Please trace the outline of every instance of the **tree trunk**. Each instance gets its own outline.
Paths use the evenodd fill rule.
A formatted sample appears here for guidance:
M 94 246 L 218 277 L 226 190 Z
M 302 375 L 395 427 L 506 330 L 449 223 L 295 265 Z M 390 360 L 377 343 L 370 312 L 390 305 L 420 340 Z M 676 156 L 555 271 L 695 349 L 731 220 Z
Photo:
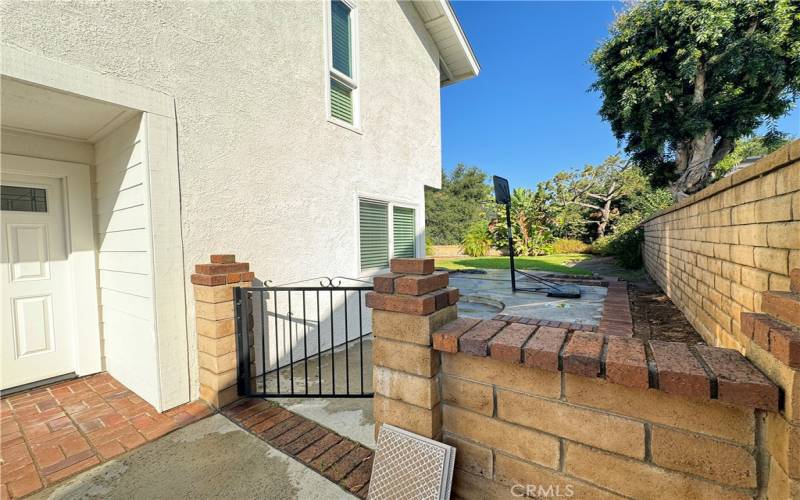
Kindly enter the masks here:
M 607 199 L 601 211 L 601 219 L 598 225 L 598 237 L 604 237 L 607 227 L 609 223 L 611 211 L 611 199 Z
M 676 198 L 682 198 L 700 190 L 704 187 L 711 173 L 711 161 L 714 150 L 715 142 L 715 132 L 710 130 L 697 137 L 692 142 L 691 155 L 688 166 L 678 179 L 672 184 L 671 189 Z
M 711 162 L 716 142 L 716 133 L 712 130 L 706 130 L 705 132 L 694 137 L 691 142 L 688 153 L 688 161 L 684 170 L 679 170 L 680 164 L 676 165 L 676 171 L 681 172 L 680 176 L 671 186 L 671 191 L 676 198 L 682 198 L 702 189 L 705 185 L 711 173 Z M 704 101 L 706 70 L 705 65 L 701 62 L 698 67 L 695 77 L 693 97 L 692 103 L 697 106 L 702 105 Z
M 529 254 L 529 248 L 530 236 L 528 232 L 527 218 L 523 211 L 518 213 L 517 219 L 520 230 L 521 241 L 523 248 L 522 253 L 519 255 L 528 256 Z
M 675 168 L 677 173 L 681 173 L 685 171 L 689 163 L 690 141 L 684 141 L 679 143 L 676 147 L 676 164 Z

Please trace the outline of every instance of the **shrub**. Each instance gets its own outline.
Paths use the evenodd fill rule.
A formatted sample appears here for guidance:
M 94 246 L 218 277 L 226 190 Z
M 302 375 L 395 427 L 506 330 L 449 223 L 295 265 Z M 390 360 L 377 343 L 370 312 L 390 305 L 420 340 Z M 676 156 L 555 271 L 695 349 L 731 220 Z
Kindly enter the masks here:
M 487 221 L 480 220 L 472 223 L 469 227 L 462 242 L 463 252 L 472 257 L 486 256 L 491 248 L 493 241 L 489 229 Z
M 637 269 L 643 266 L 641 247 L 644 241 L 643 232 L 641 228 L 636 227 L 619 234 L 611 243 L 611 251 L 616 257 L 619 264 L 628 269 Z
M 641 220 L 641 215 L 637 212 L 622 215 L 618 220 L 613 233 L 599 238 L 592 243 L 592 252 L 596 254 L 607 256 L 612 255 L 616 256 L 619 264 L 628 269 L 636 269 L 642 266 L 641 245 L 643 241 L 643 231 L 637 227 Z
M 559 254 L 564 253 L 588 253 L 592 252 L 592 245 L 576 239 L 558 239 L 553 244 L 553 253 Z
M 595 240 L 592 244 L 592 253 L 594 254 L 606 256 L 610 255 L 610 244 L 613 239 L 609 236 L 604 236 Z
M 539 253 L 535 255 L 552 255 L 558 253 L 562 253 L 556 251 L 553 244 L 545 244 L 538 247 L 538 249 Z

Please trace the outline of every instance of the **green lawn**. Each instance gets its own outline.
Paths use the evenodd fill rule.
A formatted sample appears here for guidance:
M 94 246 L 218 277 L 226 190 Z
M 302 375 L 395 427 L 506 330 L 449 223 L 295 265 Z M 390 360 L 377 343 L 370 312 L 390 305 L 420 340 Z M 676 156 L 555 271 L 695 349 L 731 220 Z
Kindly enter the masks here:
M 586 270 L 569 267 L 565 264 L 577 262 L 591 258 L 588 254 L 557 254 L 548 256 L 528 257 L 515 257 L 515 267 L 522 270 L 534 270 L 577 275 L 587 275 L 592 273 Z M 509 257 L 462 257 L 464 258 L 436 258 L 436 266 L 452 270 L 473 269 L 509 269 Z

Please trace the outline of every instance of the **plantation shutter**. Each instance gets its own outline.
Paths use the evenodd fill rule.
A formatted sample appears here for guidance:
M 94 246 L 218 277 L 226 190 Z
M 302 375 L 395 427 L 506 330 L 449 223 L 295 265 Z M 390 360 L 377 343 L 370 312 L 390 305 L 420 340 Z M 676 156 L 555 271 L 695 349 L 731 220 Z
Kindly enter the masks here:
M 388 267 L 389 260 L 388 205 L 361 200 L 359 209 L 360 215 L 360 253 L 362 269 Z
M 331 5 L 332 49 L 332 64 L 335 69 L 352 78 L 351 69 L 351 35 L 350 8 L 340 0 L 332 0 Z
M 394 207 L 393 212 L 394 255 L 396 257 L 412 258 L 416 256 L 415 245 L 416 228 L 415 219 L 415 210 L 410 208 Z
M 353 122 L 353 109 L 352 90 L 343 85 L 334 79 L 331 79 L 330 83 L 331 87 L 331 115 L 336 118 L 352 124 Z

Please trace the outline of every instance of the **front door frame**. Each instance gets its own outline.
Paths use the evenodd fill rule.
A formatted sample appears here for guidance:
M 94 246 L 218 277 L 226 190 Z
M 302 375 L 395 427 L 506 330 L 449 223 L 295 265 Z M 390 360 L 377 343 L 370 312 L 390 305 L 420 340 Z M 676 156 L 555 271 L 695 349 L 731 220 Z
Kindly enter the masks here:
M 64 228 L 72 294 L 73 325 L 74 372 L 79 376 L 102 371 L 101 339 L 100 335 L 95 254 L 94 231 L 90 169 L 88 165 L 8 154 L 2 154 L 3 173 L 53 178 L 61 180 L 64 215 Z
M 187 277 L 192 268 L 186 263 L 182 238 L 180 183 L 178 172 L 178 137 L 175 98 L 166 93 L 6 45 L 1 45 L 0 75 L 66 93 L 118 105 L 143 113 L 146 136 L 148 171 L 147 181 L 150 207 L 153 276 L 159 276 L 153 283 L 157 370 L 154 375 L 158 383 L 158 394 L 146 400 L 159 410 L 163 411 L 195 399 L 198 395 L 199 381 L 194 313 L 188 302 L 187 288 L 192 287 Z

